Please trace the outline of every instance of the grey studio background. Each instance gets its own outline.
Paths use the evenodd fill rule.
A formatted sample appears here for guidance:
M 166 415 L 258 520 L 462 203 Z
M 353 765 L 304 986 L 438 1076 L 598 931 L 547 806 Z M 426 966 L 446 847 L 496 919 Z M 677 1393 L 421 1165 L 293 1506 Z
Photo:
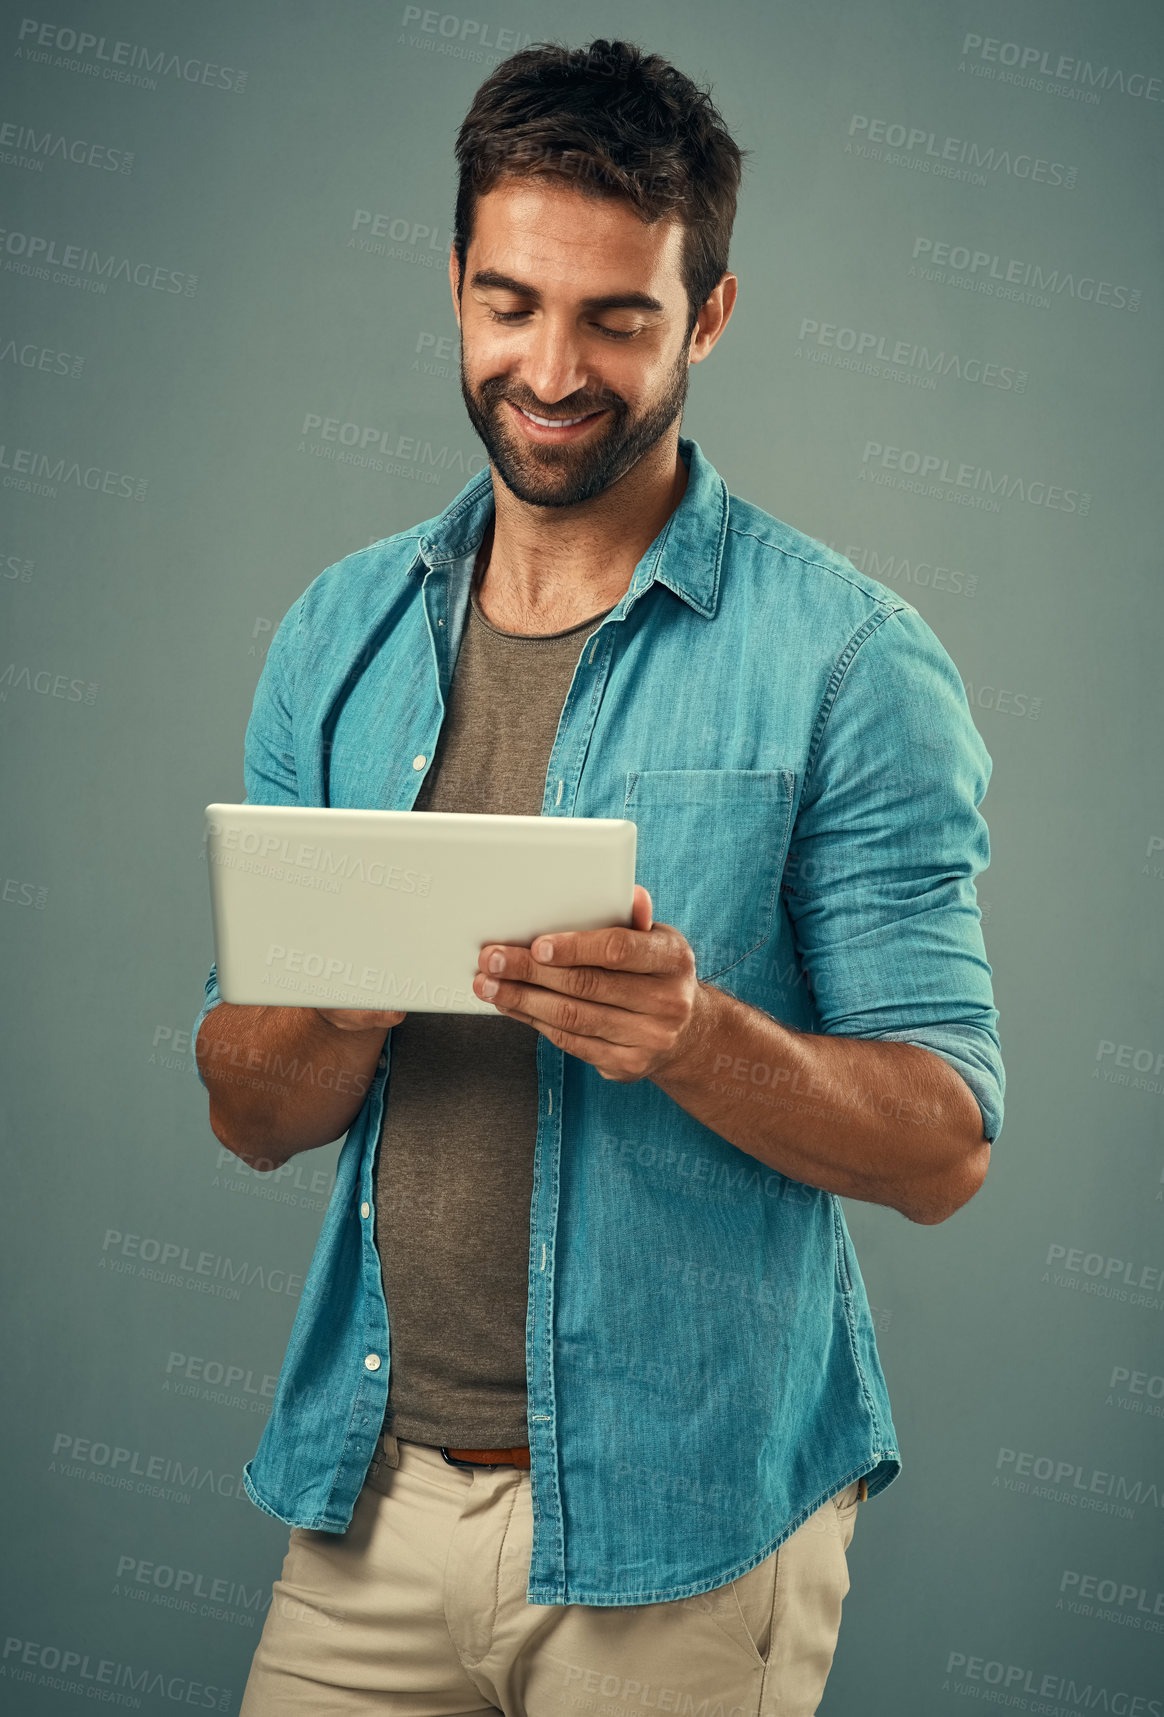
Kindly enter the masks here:
M 614 6 L 466 0 L 464 13 L 363 0 L 89 4 L 55 0 L 49 12 L 3 11 L 0 603 L 4 805 L 0 892 L 4 974 L 5 1548 L 0 1709 L 67 1714 L 94 1697 L 128 1708 L 236 1710 L 288 1532 L 240 1496 L 239 1471 L 256 1447 L 330 1186 L 337 1145 L 259 1178 L 217 1145 L 189 1045 L 212 949 L 201 819 L 206 802 L 243 798 L 242 737 L 267 642 L 288 606 L 325 565 L 440 510 L 484 460 L 459 398 L 456 329 L 445 276 L 454 194 L 452 139 L 476 86 L 528 40 L 628 35 L 710 85 L 729 127 L 751 152 L 731 256 L 741 295 L 728 335 L 693 376 L 684 424 L 735 491 L 832 545 L 915 604 L 956 660 L 995 768 L 987 801 L 994 862 L 978 883 L 1008 1071 L 1007 1119 L 984 1190 L 949 1223 L 926 1229 L 885 1208 L 846 1200 L 902 1439 L 903 1475 L 859 1512 L 841 1637 L 822 1713 L 944 1717 L 986 1702 L 1031 1712 L 1161 1714 L 1164 1697 L 1161 1420 L 1164 1415 L 1164 1028 L 1160 1006 L 1164 817 L 1159 765 L 1160 142 L 1164 21 L 1150 0 L 1101 7 L 1067 0 Z M 584 1695 L 570 1709 L 624 1709 Z

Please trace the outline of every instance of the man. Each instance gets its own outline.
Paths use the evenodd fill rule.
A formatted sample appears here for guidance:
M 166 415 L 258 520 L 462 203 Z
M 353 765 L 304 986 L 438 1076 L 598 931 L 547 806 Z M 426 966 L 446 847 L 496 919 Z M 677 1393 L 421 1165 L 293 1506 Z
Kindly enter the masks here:
M 973 881 L 990 857 L 980 805 L 991 770 L 954 665 L 914 609 L 826 547 L 733 495 L 680 425 L 689 366 L 707 358 L 730 318 L 738 284 L 726 265 L 742 156 L 706 95 L 660 58 L 605 40 L 577 52 L 541 45 L 512 56 L 481 86 L 457 140 L 461 174 L 449 275 L 462 343 L 462 394 L 490 462 L 440 515 L 337 562 L 294 602 L 271 643 L 245 739 L 248 802 L 634 818 L 639 842 L 633 925 L 483 949 L 474 987 L 499 1017 L 228 1006 L 210 976 L 194 1036 L 215 1135 L 258 1169 L 348 1134 L 267 1428 L 246 1476 L 251 1499 L 294 1529 L 242 1705 L 244 1715 L 330 1712 L 547 1716 L 608 1704 L 728 1714 L 815 1712 L 834 1654 L 858 1501 L 888 1487 L 902 1466 L 865 1291 L 839 1197 L 887 1205 L 918 1224 L 943 1222 L 978 1190 L 1002 1119 L 1003 1069 Z

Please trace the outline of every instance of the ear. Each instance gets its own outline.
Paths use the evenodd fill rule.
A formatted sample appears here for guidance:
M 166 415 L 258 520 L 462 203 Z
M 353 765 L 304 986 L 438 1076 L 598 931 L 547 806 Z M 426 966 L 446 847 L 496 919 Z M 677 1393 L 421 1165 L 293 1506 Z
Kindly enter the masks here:
M 449 259 L 449 279 L 455 316 L 459 327 L 461 320 L 461 310 L 459 292 L 460 272 L 458 264 L 455 245 L 451 243 Z
M 723 332 L 732 313 L 738 290 L 738 280 L 734 274 L 726 271 L 700 310 L 692 336 L 688 363 L 698 363 L 707 356 Z

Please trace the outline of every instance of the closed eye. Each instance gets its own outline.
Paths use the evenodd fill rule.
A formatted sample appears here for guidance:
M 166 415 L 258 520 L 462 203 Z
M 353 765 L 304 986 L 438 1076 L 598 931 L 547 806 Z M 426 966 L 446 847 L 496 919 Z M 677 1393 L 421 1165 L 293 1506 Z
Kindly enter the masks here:
M 527 311 L 517 311 L 503 312 L 487 307 L 488 314 L 495 322 L 512 325 L 531 313 Z M 601 324 L 591 322 L 590 326 L 609 338 L 617 340 L 627 340 L 632 338 L 641 330 L 637 329 L 625 331 L 611 329 Z

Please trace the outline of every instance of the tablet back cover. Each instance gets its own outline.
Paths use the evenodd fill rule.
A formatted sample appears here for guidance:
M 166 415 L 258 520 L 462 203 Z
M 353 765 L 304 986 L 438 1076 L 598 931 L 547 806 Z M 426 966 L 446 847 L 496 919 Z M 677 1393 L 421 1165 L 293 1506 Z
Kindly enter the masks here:
M 238 1004 L 497 1014 L 471 990 L 479 950 L 487 941 L 527 945 L 540 933 L 630 924 L 637 827 L 626 819 L 530 817 L 214 803 L 206 807 L 207 852 L 218 988 L 223 1001 Z

